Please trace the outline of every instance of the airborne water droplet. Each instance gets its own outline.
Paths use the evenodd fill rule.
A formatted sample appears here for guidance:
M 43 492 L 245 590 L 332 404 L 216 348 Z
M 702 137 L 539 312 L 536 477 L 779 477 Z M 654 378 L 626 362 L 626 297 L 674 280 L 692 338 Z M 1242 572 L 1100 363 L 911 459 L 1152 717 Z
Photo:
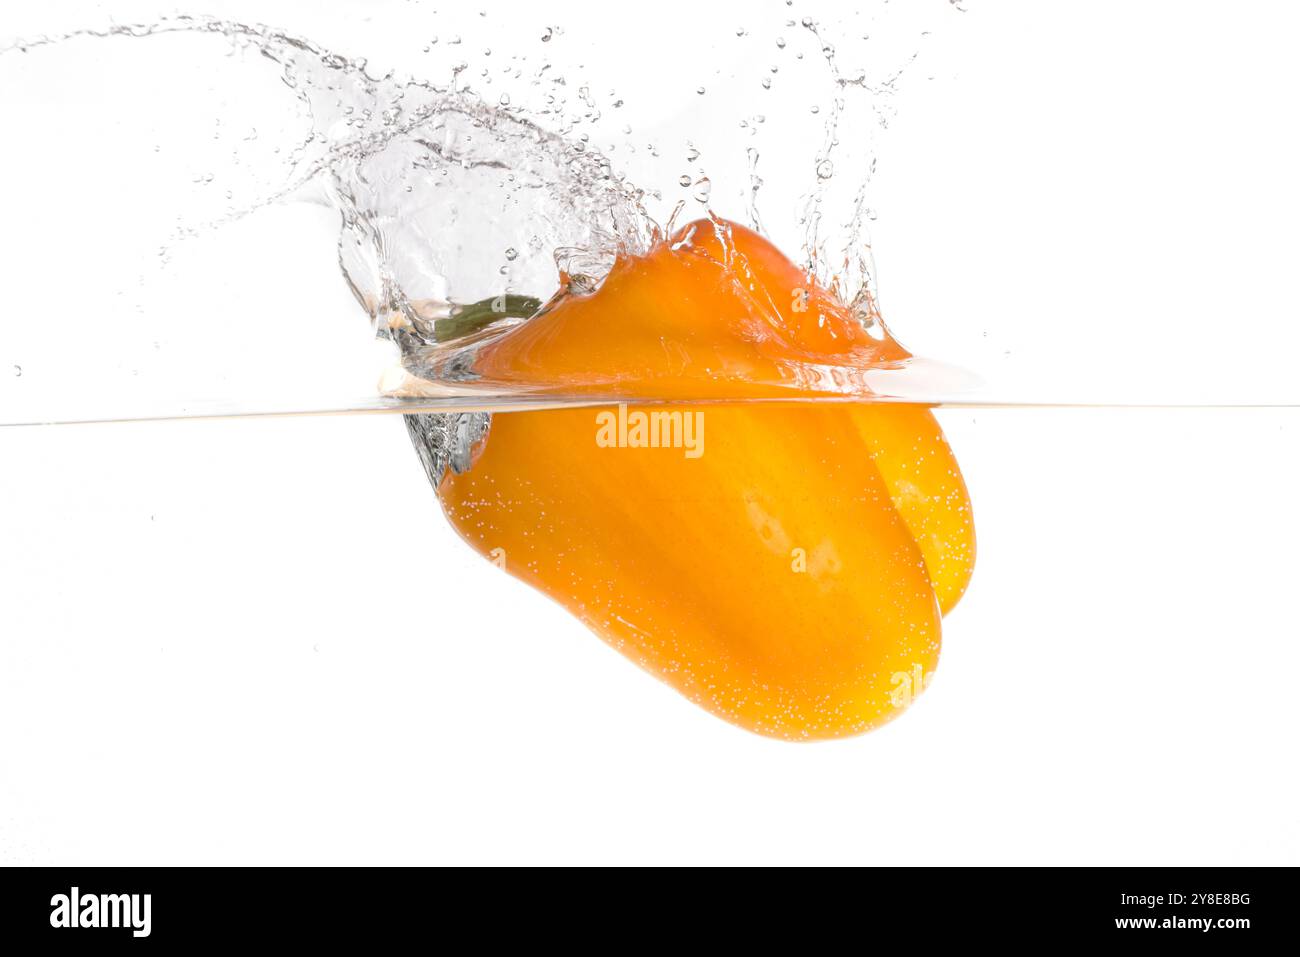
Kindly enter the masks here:
M 505 255 L 508 260 L 513 261 L 517 258 L 518 254 L 517 250 L 512 247 L 505 250 Z
M 818 179 L 823 180 L 827 180 L 832 177 L 834 171 L 832 162 L 829 160 L 823 160 L 817 165 L 816 172 Z

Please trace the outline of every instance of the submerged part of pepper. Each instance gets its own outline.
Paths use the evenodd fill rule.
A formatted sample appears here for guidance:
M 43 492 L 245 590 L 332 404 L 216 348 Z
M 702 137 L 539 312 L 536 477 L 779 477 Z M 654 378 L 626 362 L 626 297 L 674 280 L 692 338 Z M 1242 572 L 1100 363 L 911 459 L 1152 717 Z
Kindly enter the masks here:
M 723 220 L 693 222 L 643 255 L 622 257 L 596 292 L 560 294 L 534 317 L 482 341 L 468 369 L 490 381 L 539 384 L 572 393 L 626 395 L 658 404 L 506 414 L 473 425 L 471 447 L 449 463 L 450 432 L 424 457 L 449 521 L 474 548 L 563 605 L 611 645 L 716 715 L 759 733 L 793 739 L 840 737 L 872 729 L 895 715 L 923 689 L 939 660 L 941 615 L 958 601 L 973 571 L 974 539 L 969 500 L 958 467 L 932 413 L 918 406 L 731 402 L 776 394 L 793 398 L 861 389 L 863 373 L 908 357 L 875 316 L 859 317 L 817 286 L 761 236 Z M 706 405 L 675 404 L 686 398 L 712 400 Z M 419 417 L 411 425 L 420 445 Z

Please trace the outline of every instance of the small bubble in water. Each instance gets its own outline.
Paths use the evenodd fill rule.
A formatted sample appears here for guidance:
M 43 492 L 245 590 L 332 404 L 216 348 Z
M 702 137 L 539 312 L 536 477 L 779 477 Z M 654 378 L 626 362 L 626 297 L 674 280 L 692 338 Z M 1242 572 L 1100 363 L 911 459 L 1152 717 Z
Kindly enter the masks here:
M 817 165 L 816 172 L 818 179 L 823 180 L 829 180 L 833 175 L 834 169 L 831 160 L 823 160 Z
M 517 250 L 512 247 L 505 249 L 505 255 L 507 260 L 513 261 L 517 258 L 518 254 Z

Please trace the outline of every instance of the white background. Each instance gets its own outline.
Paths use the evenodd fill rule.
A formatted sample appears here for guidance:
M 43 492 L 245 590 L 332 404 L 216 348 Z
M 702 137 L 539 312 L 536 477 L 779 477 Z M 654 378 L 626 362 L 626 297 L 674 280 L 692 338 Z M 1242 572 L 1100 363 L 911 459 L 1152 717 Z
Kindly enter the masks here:
M 971 487 L 981 541 L 972 590 L 945 624 L 944 663 L 928 694 L 900 720 L 864 738 L 808 746 L 766 741 L 714 720 L 623 660 L 552 604 L 471 554 L 445 525 L 398 420 L 384 416 L 0 430 L 0 862 L 89 864 L 304 862 L 1296 863 L 1300 856 L 1300 777 L 1296 767 L 1298 631 L 1293 613 L 1300 421 L 1295 411 L 990 410 L 941 413 Z M 972 3 L 936 34 L 927 74 L 881 140 L 873 236 L 886 308 L 896 331 L 917 352 L 960 360 L 1001 381 L 1031 381 L 1043 365 L 1081 384 L 1203 382 L 1226 390 L 1287 387 L 1299 319 L 1290 288 L 1296 249 L 1295 17 L 1283 3 Z M 362 22 L 353 6 L 333 3 L 328 14 L 260 7 L 259 17 L 362 46 L 401 29 L 399 4 Z M 345 293 L 332 285 L 309 294 L 348 307 Z

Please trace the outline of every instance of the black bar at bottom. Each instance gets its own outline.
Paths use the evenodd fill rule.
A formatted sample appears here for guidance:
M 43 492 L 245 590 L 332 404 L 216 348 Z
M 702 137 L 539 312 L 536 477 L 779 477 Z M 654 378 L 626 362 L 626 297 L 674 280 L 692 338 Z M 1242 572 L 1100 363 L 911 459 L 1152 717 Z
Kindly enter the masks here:
M 565 879 L 501 875 L 414 869 L 151 868 L 147 869 L 55 868 L 0 870 L 0 950 L 26 954 L 12 945 L 114 947 L 278 943 L 364 946 L 367 950 L 417 941 L 494 945 L 513 934 L 537 947 L 589 943 L 617 950 L 629 946 L 697 947 L 710 940 L 731 944 L 754 938 L 776 945 L 776 935 L 792 934 L 807 945 L 837 937 L 869 952 L 888 940 L 912 948 L 938 946 L 947 938 L 986 943 L 1130 941 L 1181 946 L 1195 942 L 1227 947 L 1294 940 L 1298 923 L 1293 869 L 1072 869 L 841 869 L 817 873 L 701 875 L 614 874 L 587 885 L 578 873 Z

